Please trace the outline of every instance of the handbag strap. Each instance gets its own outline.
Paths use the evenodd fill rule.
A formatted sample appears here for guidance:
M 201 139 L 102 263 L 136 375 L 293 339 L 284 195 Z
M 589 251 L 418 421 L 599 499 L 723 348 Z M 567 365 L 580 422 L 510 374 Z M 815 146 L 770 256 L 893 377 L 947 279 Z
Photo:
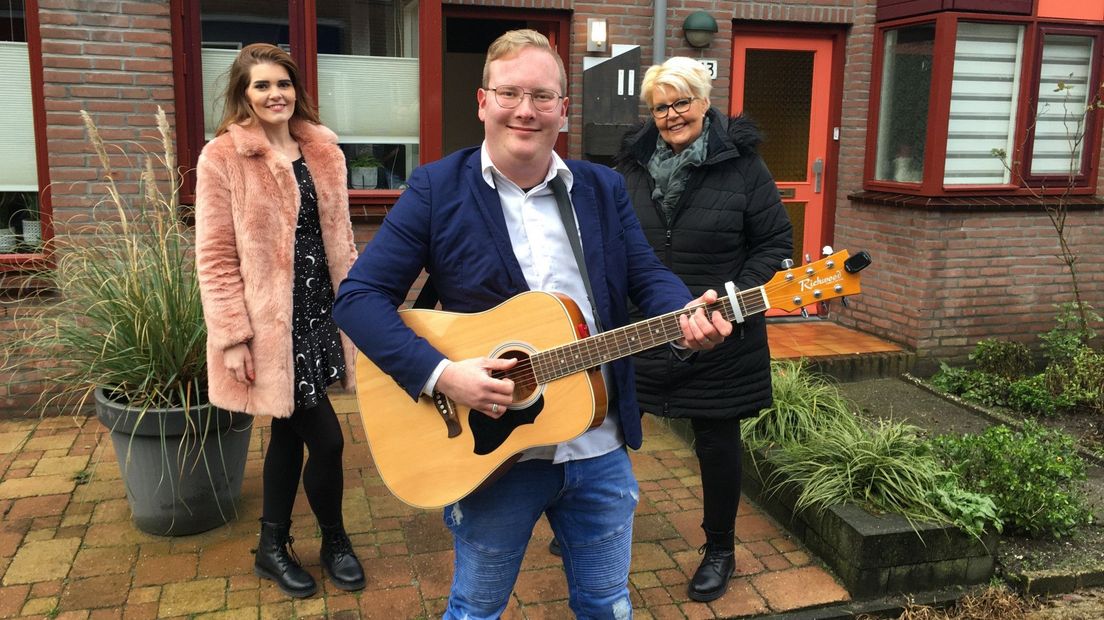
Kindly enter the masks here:
M 582 249 L 577 227 L 569 194 L 563 180 L 557 175 L 551 179 L 549 184 L 553 191 L 564 227 L 581 275 L 592 311 L 594 323 L 598 332 L 603 331 L 589 277 Z

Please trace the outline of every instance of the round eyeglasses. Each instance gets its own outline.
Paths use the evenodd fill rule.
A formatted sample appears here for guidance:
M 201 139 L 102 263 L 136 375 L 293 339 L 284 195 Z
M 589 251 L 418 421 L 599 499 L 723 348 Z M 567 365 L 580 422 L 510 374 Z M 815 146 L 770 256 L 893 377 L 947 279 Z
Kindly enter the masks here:
M 528 94 L 534 108 L 542 112 L 551 112 L 556 110 L 562 96 L 555 91 L 544 89 L 535 89 L 531 91 L 527 91 L 517 86 L 503 85 L 495 88 L 485 88 L 484 90 L 493 92 L 499 106 L 506 109 L 513 109 L 519 106 L 524 97 Z
M 670 104 L 660 104 L 651 108 L 651 113 L 655 118 L 660 119 L 667 117 L 672 109 L 677 114 L 685 113 L 689 108 L 691 104 L 696 98 L 693 97 L 676 100 Z

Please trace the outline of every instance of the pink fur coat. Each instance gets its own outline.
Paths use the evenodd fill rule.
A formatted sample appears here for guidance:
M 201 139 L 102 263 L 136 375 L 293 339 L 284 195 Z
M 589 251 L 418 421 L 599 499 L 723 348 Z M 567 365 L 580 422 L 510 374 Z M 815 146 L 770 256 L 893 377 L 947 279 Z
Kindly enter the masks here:
M 294 376 L 291 333 L 294 242 L 300 199 L 295 173 L 287 157 L 272 148 L 259 124 L 235 125 L 206 145 L 198 161 L 196 196 L 196 265 L 208 334 L 207 349 L 209 396 L 211 403 L 224 409 L 257 415 L 290 416 L 294 408 Z M 357 257 L 348 207 L 345 160 L 333 131 L 295 118 L 289 125 L 311 172 L 316 189 L 323 240 L 332 283 L 335 292 Z M 251 385 L 239 383 L 223 364 L 223 351 L 239 343 L 249 343 L 256 378 Z M 355 348 L 345 334 L 341 334 L 347 371 L 342 383 L 346 388 L 353 384 Z

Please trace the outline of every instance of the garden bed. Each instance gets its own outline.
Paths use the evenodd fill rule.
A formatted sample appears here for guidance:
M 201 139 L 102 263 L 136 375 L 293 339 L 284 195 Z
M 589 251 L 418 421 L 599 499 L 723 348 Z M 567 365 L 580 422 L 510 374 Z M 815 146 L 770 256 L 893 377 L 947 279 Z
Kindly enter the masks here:
M 808 510 L 794 511 L 797 492 L 789 488 L 778 492 L 764 490 L 764 483 L 774 471 L 764 455 L 745 452 L 744 461 L 743 491 L 799 539 L 834 571 L 854 598 L 936 590 L 950 586 L 986 583 L 994 573 L 997 536 L 990 534 L 980 541 L 955 527 L 928 523 L 911 524 L 902 516 L 889 514 L 875 515 L 854 504 L 834 505 L 822 511 Z

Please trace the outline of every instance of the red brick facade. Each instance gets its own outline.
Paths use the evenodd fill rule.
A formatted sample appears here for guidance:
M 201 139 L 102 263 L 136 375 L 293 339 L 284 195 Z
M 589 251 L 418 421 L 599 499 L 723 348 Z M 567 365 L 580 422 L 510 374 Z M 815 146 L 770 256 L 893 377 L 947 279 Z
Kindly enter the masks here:
M 876 263 L 863 276 L 864 294 L 833 315 L 841 323 L 903 344 L 917 351 L 921 360 L 964 360 L 978 338 L 1002 335 L 1037 345 L 1037 334 L 1053 326 L 1053 303 L 1071 299 L 1069 281 L 1056 257 L 1057 237 L 1039 207 L 931 208 L 853 203 L 848 197 L 862 190 L 875 23 L 874 0 L 785 0 L 771 1 L 669 0 L 666 20 L 665 54 L 718 59 L 720 76 L 714 83 L 713 104 L 728 109 L 733 26 L 759 22 L 822 25 L 846 28 L 833 244 L 838 248 L 870 250 Z M 92 114 L 106 139 L 115 143 L 154 138 L 153 113 L 161 105 L 174 121 L 176 99 L 173 58 L 173 31 L 169 0 L 39 0 L 47 137 L 54 221 L 58 234 L 69 234 L 95 203 L 99 164 L 87 141 L 78 111 L 85 109 Z M 571 11 L 570 93 L 581 93 L 587 17 L 606 16 L 612 44 L 640 44 L 644 68 L 651 64 L 653 16 L 652 0 L 473 0 L 451 4 Z M 1104 309 L 1104 253 L 1096 248 L 1104 234 L 1104 210 L 1089 208 L 1073 212 L 1066 227 L 1079 257 L 1083 296 L 1098 309 Z M 698 9 L 710 12 L 721 27 L 711 47 L 699 53 L 682 38 L 682 20 Z M 580 106 L 573 106 L 568 153 L 578 158 L 582 145 Z M 0 400 L 0 411 L 24 411 L 30 395 Z M 0 333 L 15 329 L 11 316 L 17 306 L 5 306 Z M 367 242 L 377 223 L 358 222 L 358 240 Z M 119 153 L 113 164 L 133 172 L 134 161 Z

